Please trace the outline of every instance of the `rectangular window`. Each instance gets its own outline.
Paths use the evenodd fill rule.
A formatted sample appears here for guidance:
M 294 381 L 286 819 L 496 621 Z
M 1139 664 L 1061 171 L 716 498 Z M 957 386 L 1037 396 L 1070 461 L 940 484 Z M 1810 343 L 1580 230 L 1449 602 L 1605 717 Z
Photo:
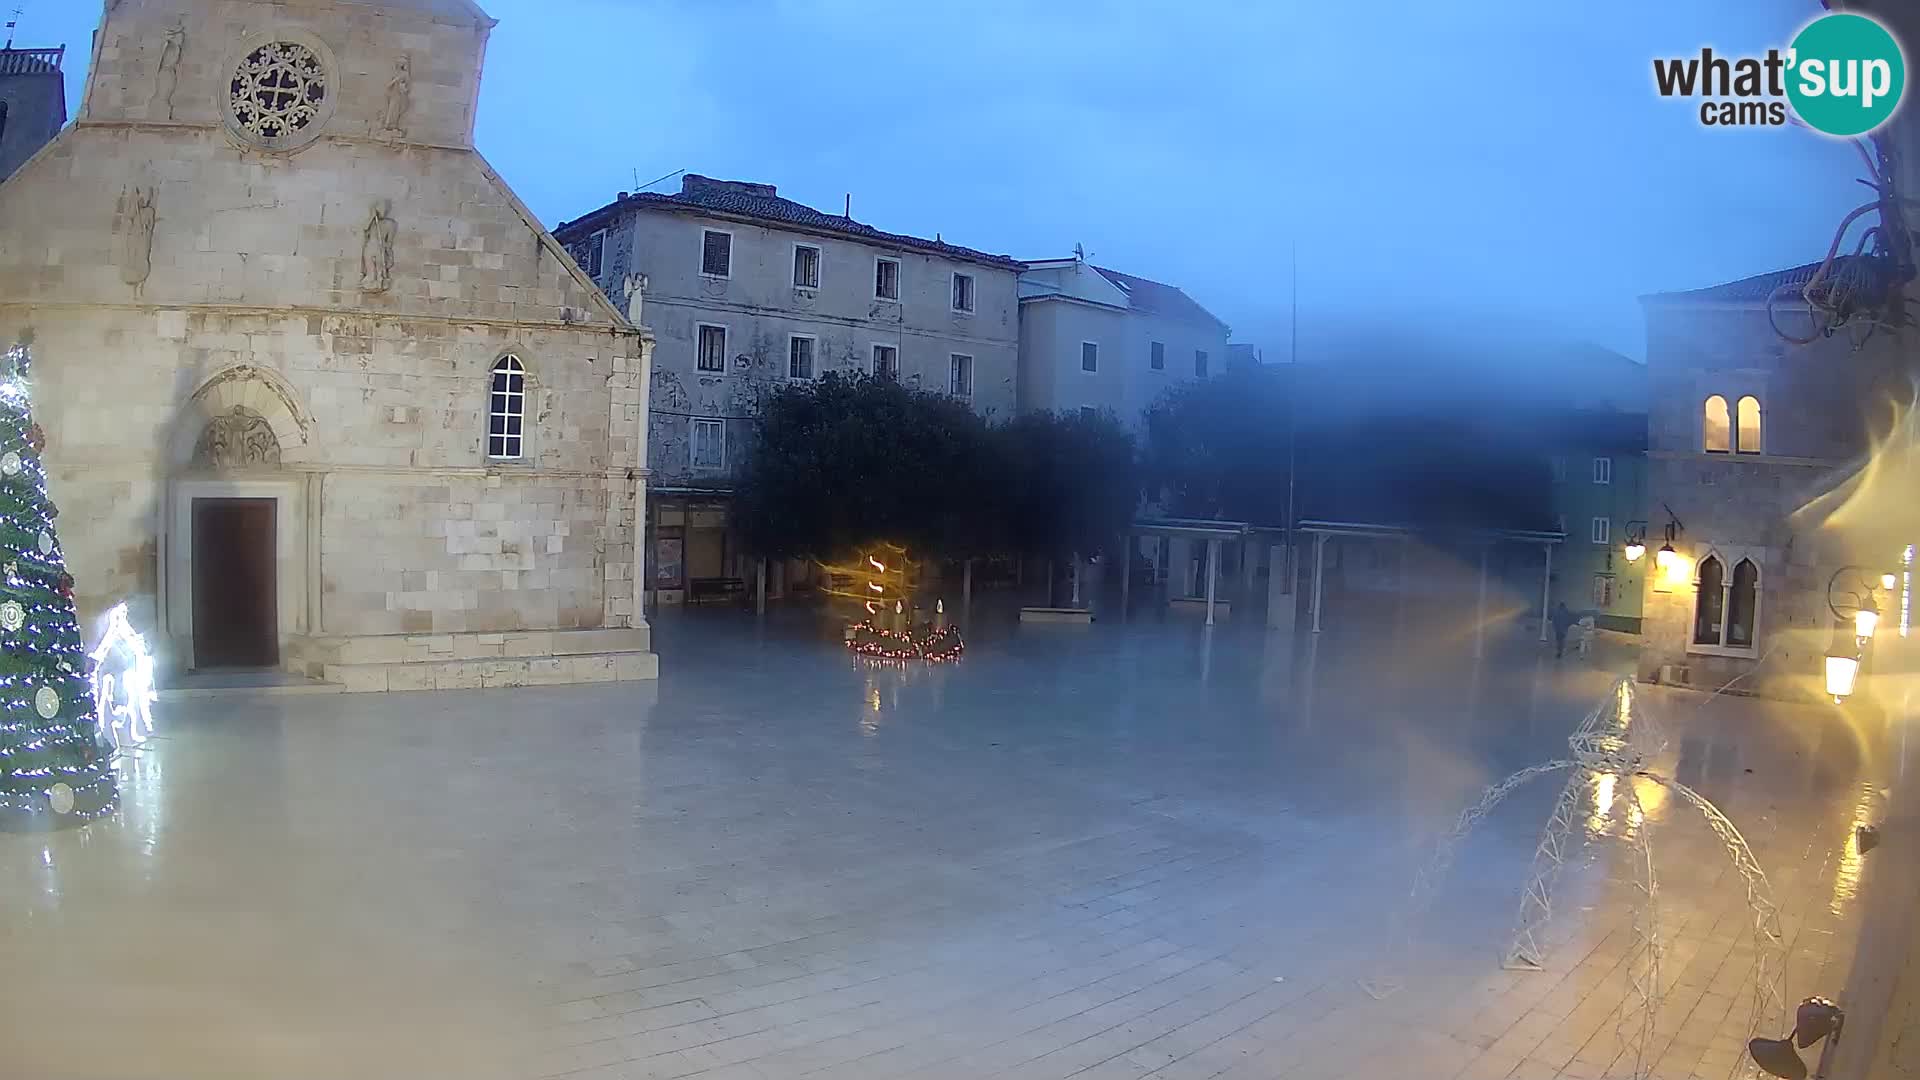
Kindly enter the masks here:
M 876 258 L 874 281 L 874 299 L 898 301 L 900 296 L 900 273 L 901 265 L 898 259 L 881 256 Z
M 1083 342 L 1081 346 L 1081 369 L 1086 372 L 1095 372 L 1098 368 L 1098 344 L 1091 342 Z
M 589 277 L 598 278 L 602 271 L 606 230 L 602 229 L 570 247 L 568 251 Z
M 975 310 L 974 287 L 974 279 L 972 275 L 955 272 L 952 277 L 952 310 L 961 313 L 971 313 Z
M 1594 607 L 1605 608 L 1612 606 L 1614 599 L 1614 586 L 1615 580 L 1613 576 L 1604 574 L 1595 574 L 1592 579 L 1591 600 Z
M 1551 460 L 1551 470 L 1553 482 L 1563 483 L 1567 480 L 1568 460 L 1563 456 L 1553 456 Z
M 1610 541 L 1610 518 L 1604 517 L 1593 517 L 1591 521 L 1591 542 L 1596 545 L 1607 545 Z
M 820 288 L 821 250 L 818 246 L 803 244 L 794 244 L 792 285 L 797 288 L 815 289 Z
M 1599 457 L 1592 460 L 1592 475 L 1593 483 L 1597 485 L 1607 485 L 1611 484 L 1612 464 L 1611 458 Z
M 723 326 L 712 324 L 697 324 L 697 358 L 696 367 L 698 371 L 719 373 L 725 371 L 727 329 Z
M 1195 350 L 1195 377 L 1205 379 L 1208 374 L 1208 353 L 1203 350 Z
M 1165 343 L 1155 341 L 1150 343 L 1150 369 L 1156 371 L 1165 370 Z
M 814 356 L 816 340 L 813 336 L 791 335 L 789 341 L 789 379 L 809 379 L 813 377 L 814 369 Z
M 898 355 L 897 347 L 883 344 L 874 344 L 872 348 L 872 374 L 876 377 L 897 380 L 899 376 Z
M 973 356 L 960 354 L 950 354 L 950 394 L 961 397 L 971 397 L 973 386 Z
M 698 471 L 724 471 L 726 467 L 726 441 L 725 422 L 720 419 L 697 419 L 692 420 L 692 467 Z
M 708 229 L 703 231 L 701 274 L 705 276 L 720 278 L 729 278 L 731 269 L 731 250 L 732 234 L 723 231 Z

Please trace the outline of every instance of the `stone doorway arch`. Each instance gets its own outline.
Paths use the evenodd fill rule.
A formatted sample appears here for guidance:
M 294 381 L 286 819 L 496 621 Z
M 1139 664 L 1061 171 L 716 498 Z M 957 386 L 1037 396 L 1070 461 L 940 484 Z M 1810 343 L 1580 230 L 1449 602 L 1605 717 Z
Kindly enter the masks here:
M 276 371 L 240 364 L 210 377 L 180 409 L 168 445 L 168 501 L 164 521 L 163 600 L 166 626 L 176 653 L 191 668 L 278 666 L 290 638 L 308 632 L 310 531 L 318 516 L 310 510 L 315 476 L 298 466 L 306 459 L 312 423 L 291 386 Z

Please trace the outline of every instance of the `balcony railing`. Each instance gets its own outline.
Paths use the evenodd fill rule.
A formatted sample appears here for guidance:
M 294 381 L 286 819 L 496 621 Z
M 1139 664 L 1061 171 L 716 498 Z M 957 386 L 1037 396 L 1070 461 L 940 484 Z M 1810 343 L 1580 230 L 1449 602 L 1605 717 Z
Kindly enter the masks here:
M 65 50 L 63 46 L 49 49 L 0 49 L 0 75 L 41 74 L 56 74 L 60 72 Z

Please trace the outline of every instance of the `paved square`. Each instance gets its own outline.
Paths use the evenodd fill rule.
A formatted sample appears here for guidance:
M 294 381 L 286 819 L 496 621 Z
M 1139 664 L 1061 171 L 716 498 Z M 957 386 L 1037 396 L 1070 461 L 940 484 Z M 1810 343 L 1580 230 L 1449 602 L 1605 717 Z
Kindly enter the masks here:
M 944 1078 L 1532 1077 L 1625 1075 L 1615 1027 L 1631 939 L 1627 829 L 1654 830 L 1667 1001 L 1659 1020 L 1656 1076 L 1728 1076 L 1746 1035 L 1747 917 L 1741 886 L 1706 827 L 1648 784 L 1644 826 L 1590 800 L 1561 888 L 1548 971 L 1503 972 L 1497 956 L 1557 780 L 1521 791 L 1469 840 L 1404 956 L 1377 959 L 1419 860 L 1481 786 L 1522 765 L 1563 755 L 1565 736 L 1608 686 L 1610 659 L 1556 663 L 1530 642 L 1501 642 L 1478 664 L 1459 637 L 1323 636 L 1292 653 L 1253 629 L 1172 623 L 983 629 L 957 667 L 898 670 L 854 658 L 803 617 L 694 613 L 661 620 L 659 687 L 621 685 L 176 704 L 159 717 L 164 736 L 126 770 L 126 812 L 85 832 L 0 836 L 0 1039 L 11 1076 L 85 1077 Z M 1727 808 L 1771 874 L 1789 948 L 1788 995 L 1837 991 L 1852 953 L 1853 820 L 1870 812 L 1862 734 L 1837 711 L 1644 691 L 1675 733 L 1668 768 Z M 1404 988 L 1377 1003 L 1358 981 L 1396 966 Z

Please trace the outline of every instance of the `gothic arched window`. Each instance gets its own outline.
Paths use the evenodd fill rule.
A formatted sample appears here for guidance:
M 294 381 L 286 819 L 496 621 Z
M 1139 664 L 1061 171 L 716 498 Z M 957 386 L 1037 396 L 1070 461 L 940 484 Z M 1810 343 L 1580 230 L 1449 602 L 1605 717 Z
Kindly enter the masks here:
M 1702 559 L 1698 568 L 1693 644 L 1719 646 L 1723 641 L 1722 634 L 1724 622 L 1725 595 L 1724 566 L 1718 557 L 1710 555 Z
M 1742 559 L 1735 565 L 1729 586 L 1725 621 L 1726 629 L 1724 645 L 1736 648 L 1750 648 L 1754 644 L 1758 594 L 1757 590 L 1758 568 L 1750 559 Z
M 1706 397 L 1703 408 L 1703 449 L 1709 453 L 1726 453 L 1732 450 L 1731 419 L 1727 400 L 1718 394 Z
M 1761 407 L 1756 397 L 1749 395 L 1740 398 L 1737 404 L 1737 417 L 1736 448 L 1740 454 L 1758 454 L 1763 452 Z

